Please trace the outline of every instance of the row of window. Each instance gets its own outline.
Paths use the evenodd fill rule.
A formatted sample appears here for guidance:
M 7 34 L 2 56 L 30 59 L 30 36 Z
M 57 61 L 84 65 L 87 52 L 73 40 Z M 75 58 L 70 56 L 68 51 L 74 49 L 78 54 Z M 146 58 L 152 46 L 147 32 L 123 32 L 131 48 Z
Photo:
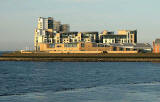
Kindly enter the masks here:
M 124 48 L 119 48 L 119 50 L 118 49 L 117 47 L 113 47 L 113 51 L 120 51 L 124 51 Z M 130 48 L 126 48 L 126 51 L 130 51 L 131 49 Z
M 105 43 L 125 43 L 127 41 L 125 40 L 105 40 Z
M 92 47 L 108 47 L 108 45 L 100 44 L 93 44 Z
M 64 44 L 64 47 L 77 47 L 77 44 Z

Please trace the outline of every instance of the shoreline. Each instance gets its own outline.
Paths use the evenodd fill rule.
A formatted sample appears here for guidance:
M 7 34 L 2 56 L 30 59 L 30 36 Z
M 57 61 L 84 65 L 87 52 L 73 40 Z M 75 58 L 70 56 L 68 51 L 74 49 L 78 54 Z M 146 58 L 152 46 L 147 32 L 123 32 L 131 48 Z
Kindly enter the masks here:
M 0 61 L 29 61 L 44 62 L 160 62 L 160 61 L 159 57 L 158 60 L 156 57 L 156 59 L 140 58 L 6 58 L 8 57 L 4 58 L 5 57 L 1 58 L 0 56 Z
M 41 53 L 24 54 L 18 53 L 7 53 L 0 56 L 0 61 L 30 61 L 49 62 L 160 62 L 160 54 L 146 53 L 130 54 L 57 54 Z

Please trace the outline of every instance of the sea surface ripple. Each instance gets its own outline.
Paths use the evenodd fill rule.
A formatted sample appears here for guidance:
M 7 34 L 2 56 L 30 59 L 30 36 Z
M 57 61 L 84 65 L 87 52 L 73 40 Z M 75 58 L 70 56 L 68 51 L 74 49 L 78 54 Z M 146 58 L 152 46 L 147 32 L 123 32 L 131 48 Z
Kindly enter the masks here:
M 32 62 L 0 61 L 0 102 L 160 102 L 160 64 L 158 63 L 121 62 Z

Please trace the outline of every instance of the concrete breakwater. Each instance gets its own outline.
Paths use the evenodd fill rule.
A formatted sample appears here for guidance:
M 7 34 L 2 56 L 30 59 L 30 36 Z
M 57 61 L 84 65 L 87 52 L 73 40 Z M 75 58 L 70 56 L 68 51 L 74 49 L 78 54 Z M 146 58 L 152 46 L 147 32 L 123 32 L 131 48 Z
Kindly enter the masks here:
M 13 53 L 8 53 L 6 54 L 2 54 L 4 55 L 0 56 L 0 61 L 45 61 L 62 62 L 160 62 L 160 54 L 146 53 L 130 54 L 98 54 L 57 54 L 41 53 L 33 53 L 29 54 Z
M 0 61 L 45 61 L 60 62 L 160 62 L 160 59 L 156 58 L 152 59 L 154 58 L 16 58 L 12 57 L 14 58 L 9 58 L 5 57 L 5 58 L 0 57 Z

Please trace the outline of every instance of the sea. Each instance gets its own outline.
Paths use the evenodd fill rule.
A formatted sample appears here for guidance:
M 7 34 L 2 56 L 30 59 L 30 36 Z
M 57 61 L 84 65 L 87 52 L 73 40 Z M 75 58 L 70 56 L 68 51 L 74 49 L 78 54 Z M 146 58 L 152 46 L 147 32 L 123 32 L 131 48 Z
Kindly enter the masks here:
M 160 102 L 160 63 L 140 62 L 42 62 L 6 61 L 0 61 L 0 102 Z

